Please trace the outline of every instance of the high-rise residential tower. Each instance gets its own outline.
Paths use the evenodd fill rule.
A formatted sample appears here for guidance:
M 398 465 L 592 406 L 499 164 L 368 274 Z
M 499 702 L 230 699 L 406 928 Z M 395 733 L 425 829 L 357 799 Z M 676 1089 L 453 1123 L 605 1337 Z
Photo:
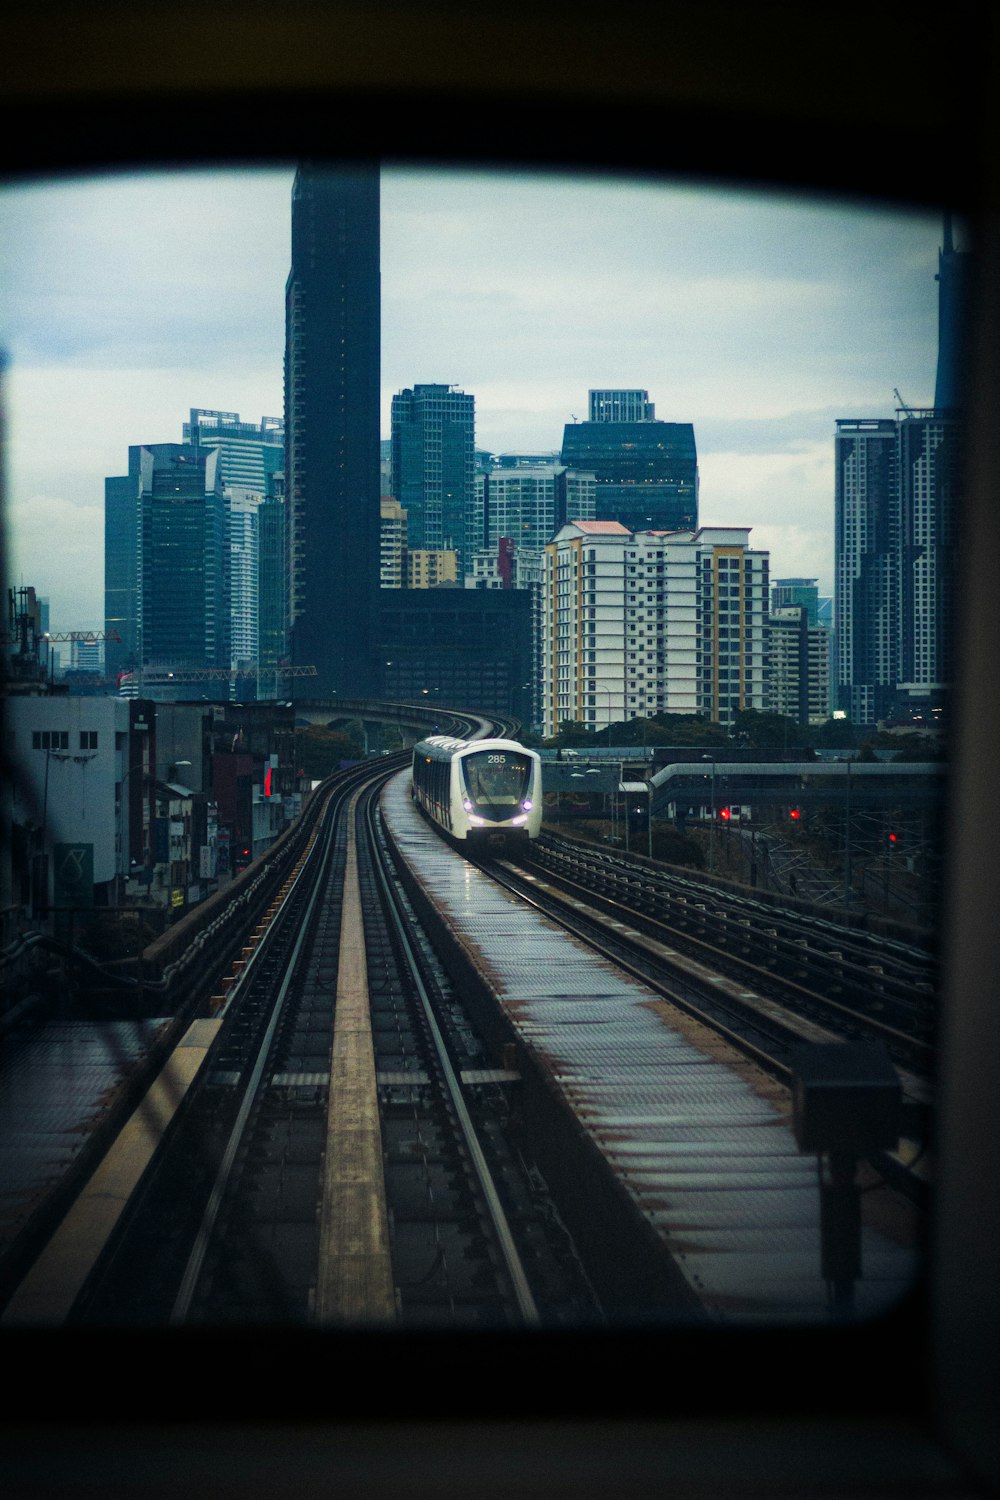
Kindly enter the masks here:
M 296 173 L 292 196 L 292 264 L 286 287 L 285 412 L 286 450 L 286 580 L 290 654 L 293 665 L 317 667 L 317 677 L 300 679 L 299 697 L 325 697 L 335 692 L 361 697 L 378 690 L 374 643 L 379 584 L 380 475 L 379 464 L 380 275 L 379 270 L 379 171 L 376 165 L 331 170 L 304 164 Z
M 959 413 L 955 409 L 904 410 L 898 423 L 899 512 L 897 713 L 907 700 L 914 706 L 939 702 L 953 677 L 953 558 L 963 477 L 964 451 Z
M 914 409 L 900 402 L 895 419 L 838 420 L 835 441 L 836 474 L 835 613 L 838 706 L 860 724 L 939 711 L 953 675 L 953 562 L 963 481 L 962 370 L 971 261 L 967 252 L 956 251 L 947 217 L 939 260 L 939 345 L 934 408 Z
M 467 517 L 472 505 L 475 470 L 474 397 L 445 384 L 418 384 L 395 395 L 392 401 L 392 494 L 407 512 L 408 544 L 413 550 L 453 550 L 459 554 L 460 568 L 465 566 Z
M 542 721 L 544 734 L 552 735 L 565 718 L 597 729 L 618 721 L 664 713 L 695 714 L 731 725 L 739 709 L 765 707 L 764 657 L 769 556 L 749 548 L 749 527 L 707 528 L 684 532 L 631 532 L 619 523 L 600 519 L 566 524 L 546 548 L 542 614 Z
M 893 419 L 838 419 L 835 440 L 835 576 L 838 706 L 854 723 L 872 724 L 889 711 L 895 692 L 898 662 L 898 487 L 897 424 Z

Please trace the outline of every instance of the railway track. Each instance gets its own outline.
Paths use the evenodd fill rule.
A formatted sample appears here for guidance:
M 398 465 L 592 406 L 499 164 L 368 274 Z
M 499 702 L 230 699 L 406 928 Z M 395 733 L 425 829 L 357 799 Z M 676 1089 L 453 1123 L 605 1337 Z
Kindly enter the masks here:
M 541 1180 L 510 1135 L 512 1071 L 487 1067 L 472 1026 L 414 919 L 379 830 L 378 791 L 396 763 L 337 786 L 225 1011 L 203 1072 L 181 1107 L 160 1152 L 74 1302 L 68 1321 L 85 1325 L 383 1322 L 411 1326 L 501 1327 L 591 1321 L 600 1316 L 585 1274 Z M 359 1053 L 351 990 L 357 954 L 366 956 L 363 1012 L 371 1015 L 367 1060 Z M 373 1197 L 358 1206 L 355 1164 L 364 1159 Z M 355 1226 L 374 1223 L 372 1238 L 357 1249 Z
M 797 1012 L 846 1035 L 880 1038 L 900 1064 L 927 1077 L 932 1069 L 936 1013 L 936 961 L 926 951 L 741 896 L 575 844 L 544 835 L 522 864 L 568 895 L 587 900 L 612 919 L 625 915 L 635 928 L 718 971 L 746 981 L 748 986 Z
M 540 848 L 514 864 L 491 862 L 483 867 L 512 893 L 525 900 L 744 1053 L 782 1083 L 792 1085 L 791 1049 L 803 1042 L 825 1042 L 838 1039 L 879 1039 L 895 1060 L 903 1089 L 903 1132 L 908 1138 L 904 1159 L 894 1153 L 882 1153 L 871 1162 L 890 1184 L 918 1204 L 926 1201 L 926 1180 L 910 1163 L 922 1157 L 932 1097 L 930 1084 L 931 1048 L 927 1041 L 885 1021 L 878 993 L 860 1008 L 807 987 L 808 971 L 799 963 L 789 976 L 753 961 L 754 944 L 742 926 L 747 919 L 712 911 L 706 901 L 693 923 L 650 915 L 650 910 L 663 911 L 663 885 L 617 860 L 610 881 L 614 896 L 603 894 L 609 885 L 606 859 L 599 853 L 589 866 L 596 876 L 591 885 L 566 874 L 566 865 L 577 866 L 574 849 L 569 860 L 553 856 L 547 837 Z M 773 934 L 763 934 L 764 954 L 773 952 Z M 740 923 L 740 937 L 733 939 L 734 920 Z M 713 935 L 722 927 L 722 942 Z

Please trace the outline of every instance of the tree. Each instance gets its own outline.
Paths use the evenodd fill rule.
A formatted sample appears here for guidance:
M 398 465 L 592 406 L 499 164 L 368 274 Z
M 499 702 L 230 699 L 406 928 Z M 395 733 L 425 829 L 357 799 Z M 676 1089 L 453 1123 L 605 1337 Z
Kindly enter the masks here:
M 363 749 L 356 739 L 341 731 L 333 731 L 317 726 L 296 730 L 296 769 L 312 780 L 320 780 L 337 770 L 344 760 L 357 760 L 363 758 Z
M 734 731 L 737 739 L 752 747 L 759 748 L 794 747 L 801 744 L 803 739 L 801 726 L 793 718 L 773 712 L 764 712 L 751 708 L 736 710 L 734 721 Z
M 857 729 L 849 719 L 831 718 L 824 723 L 817 726 L 812 726 L 809 732 L 809 740 L 816 748 L 829 749 L 854 749 L 857 742 Z

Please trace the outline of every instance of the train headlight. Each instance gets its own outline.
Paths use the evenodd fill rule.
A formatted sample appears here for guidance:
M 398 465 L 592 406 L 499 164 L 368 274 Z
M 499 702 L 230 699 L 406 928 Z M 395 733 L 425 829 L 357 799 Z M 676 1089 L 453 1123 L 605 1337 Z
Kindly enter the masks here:
M 470 814 L 469 819 L 470 825 L 479 827 L 485 826 L 487 820 L 482 817 Z
M 473 804 L 469 799 L 465 799 L 462 804 L 464 809 L 467 813 L 471 812 L 473 808 Z
M 533 801 L 529 798 L 525 798 L 522 802 L 521 806 L 526 812 L 530 812 L 533 807 Z
M 516 815 L 511 819 L 512 825 L 516 826 L 525 824 L 528 820 L 526 814 Z

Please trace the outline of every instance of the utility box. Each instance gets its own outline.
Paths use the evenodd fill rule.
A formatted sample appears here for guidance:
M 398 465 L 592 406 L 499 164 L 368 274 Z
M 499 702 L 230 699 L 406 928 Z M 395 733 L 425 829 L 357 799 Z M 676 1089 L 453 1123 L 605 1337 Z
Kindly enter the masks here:
M 895 1148 L 898 1143 L 902 1093 L 899 1078 L 884 1046 L 877 1042 L 800 1044 L 792 1049 L 793 1091 L 793 1127 L 800 1151 L 818 1153 L 847 1151 L 861 1155 L 880 1149 Z

